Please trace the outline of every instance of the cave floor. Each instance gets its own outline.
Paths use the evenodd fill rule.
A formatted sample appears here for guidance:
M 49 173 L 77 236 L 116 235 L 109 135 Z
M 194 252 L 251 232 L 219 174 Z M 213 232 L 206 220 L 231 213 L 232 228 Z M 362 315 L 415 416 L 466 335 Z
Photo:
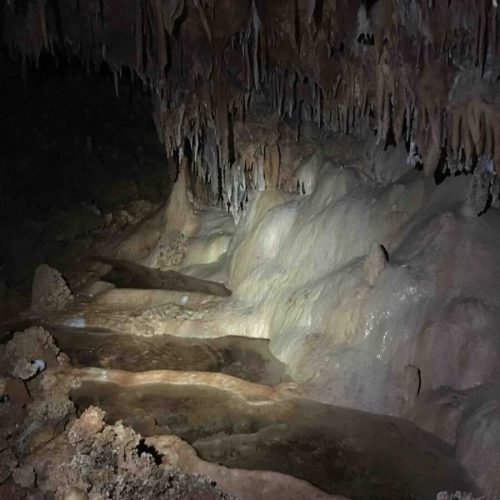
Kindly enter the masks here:
M 87 299 L 64 311 L 49 315 L 41 321 L 70 360 L 68 376 L 79 378 L 79 384 L 69 394 L 79 414 L 92 405 L 106 410 L 106 420 L 110 425 L 120 420 L 146 438 L 162 435 L 177 435 L 193 447 L 201 459 L 231 468 L 274 471 L 304 480 L 325 492 L 350 498 L 434 498 L 439 491 L 471 491 L 474 487 L 454 457 L 453 450 L 438 439 L 404 420 L 365 413 L 311 401 L 301 395 L 301 389 L 286 373 L 286 367 L 271 355 L 267 340 L 233 336 L 210 339 L 185 338 L 166 334 L 143 336 L 97 326 L 76 327 L 66 325 L 73 322 L 75 317 L 89 320 L 97 310 L 93 323 L 110 325 L 115 313 L 118 327 L 123 325 L 125 316 L 137 317 L 140 307 L 126 307 L 131 295 L 143 297 L 143 306 L 151 304 L 151 290 L 113 290 L 114 295 L 124 296 L 112 306 L 97 306 Z M 25 316 L 23 327 L 38 321 Z M 197 302 L 200 309 L 206 308 L 208 298 Z M 197 309 L 194 296 L 191 307 Z M 226 300 L 217 298 L 214 303 Z
M 210 339 L 183 338 L 165 334 L 141 336 L 100 327 L 84 327 L 64 326 L 68 318 L 84 318 L 89 322 L 95 312 L 94 323 L 112 324 L 113 311 L 120 327 L 125 316 L 137 316 L 138 308 L 127 310 L 125 299 L 116 309 L 83 303 L 47 318 L 44 326 L 71 360 L 70 373 L 80 380 L 79 386 L 73 389 L 71 396 L 79 414 L 92 405 L 106 410 L 108 424 L 122 421 L 146 438 L 161 435 L 176 435 L 192 445 L 202 459 L 232 468 L 276 471 L 304 480 L 325 492 L 350 498 L 434 498 L 439 491 L 472 490 L 473 486 L 454 457 L 453 450 L 438 439 L 401 419 L 385 417 L 314 402 L 301 396 L 301 388 L 287 377 L 286 367 L 271 355 L 267 340 L 234 336 Z M 150 296 L 151 290 L 134 290 L 135 295 Z M 125 294 L 133 292 L 116 290 Z

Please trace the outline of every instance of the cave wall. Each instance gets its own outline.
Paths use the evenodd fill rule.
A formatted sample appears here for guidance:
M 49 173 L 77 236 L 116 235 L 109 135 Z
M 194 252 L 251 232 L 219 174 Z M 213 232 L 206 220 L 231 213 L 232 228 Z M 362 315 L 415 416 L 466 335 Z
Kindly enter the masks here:
M 405 143 L 410 165 L 421 165 L 429 175 L 439 169 L 453 173 L 474 170 L 476 166 L 493 174 L 500 159 L 500 72 L 499 15 L 496 0 L 379 0 L 373 1 L 353 0 L 221 0 L 10 0 L 4 4 L 4 39 L 11 51 L 21 53 L 26 63 L 36 64 L 44 50 L 63 56 L 76 55 L 89 66 L 105 60 L 114 71 L 116 88 L 123 68 L 128 67 L 152 90 L 155 122 L 168 155 L 183 155 L 189 148 L 192 170 L 211 187 L 211 199 L 224 202 L 238 219 L 249 187 L 289 187 L 288 165 L 283 160 L 282 143 L 291 137 L 280 125 L 286 121 L 295 127 L 295 138 L 300 137 L 304 122 L 315 122 L 319 128 L 355 135 L 375 133 L 380 143 Z

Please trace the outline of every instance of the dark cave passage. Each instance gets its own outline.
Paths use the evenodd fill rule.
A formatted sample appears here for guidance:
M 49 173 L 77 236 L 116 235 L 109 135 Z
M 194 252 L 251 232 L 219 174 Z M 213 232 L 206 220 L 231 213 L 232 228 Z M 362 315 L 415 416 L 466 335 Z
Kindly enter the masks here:
M 0 63 L 4 70 L 0 82 L 0 135 L 2 154 L 0 158 L 0 226 L 3 236 L 0 243 L 0 282 L 9 288 L 30 286 L 34 268 L 45 262 L 65 271 L 73 258 L 81 257 L 97 232 L 110 225 L 113 214 L 140 200 L 151 205 L 150 210 L 166 199 L 176 173 L 170 176 L 162 145 L 159 141 L 151 115 L 151 102 L 149 94 L 137 80 L 132 82 L 130 73 L 124 72 L 119 81 L 119 96 L 115 92 L 113 75 L 106 64 L 87 72 L 78 59 L 68 61 L 43 53 L 37 68 L 30 64 L 23 66 L 20 59 L 13 59 L 2 49 Z

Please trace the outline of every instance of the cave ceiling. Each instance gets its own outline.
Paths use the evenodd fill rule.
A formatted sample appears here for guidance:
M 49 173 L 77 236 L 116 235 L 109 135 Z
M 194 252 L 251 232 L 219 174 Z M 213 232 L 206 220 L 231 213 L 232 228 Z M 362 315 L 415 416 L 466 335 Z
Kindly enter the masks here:
M 168 155 L 177 154 L 188 142 L 193 153 L 194 170 L 212 186 L 213 194 L 235 198 L 237 189 L 258 182 L 258 168 L 267 187 L 280 185 L 280 124 L 283 120 L 310 121 L 325 129 L 350 134 L 376 133 L 378 142 L 405 143 L 412 161 L 422 164 L 426 173 L 431 175 L 444 160 L 450 172 L 471 171 L 479 162 L 491 171 L 500 163 L 500 38 L 497 0 L 114 0 L 7 0 L 4 4 L 4 39 L 12 53 L 20 54 L 25 62 L 36 65 L 43 51 L 78 58 L 89 66 L 106 61 L 118 79 L 123 68 L 129 68 L 153 93 L 155 122 Z M 259 105 L 261 127 L 254 127 L 251 147 L 240 136 L 248 133 L 239 124 L 252 120 Z

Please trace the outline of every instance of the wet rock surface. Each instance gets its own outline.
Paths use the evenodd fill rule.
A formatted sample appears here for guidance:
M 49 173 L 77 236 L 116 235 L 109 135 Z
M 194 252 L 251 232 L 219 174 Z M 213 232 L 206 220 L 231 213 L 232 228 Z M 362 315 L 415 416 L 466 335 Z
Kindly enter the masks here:
M 119 288 L 129 288 L 146 290 L 150 289 L 171 290 L 204 293 L 211 295 L 226 297 L 231 295 L 231 291 L 222 284 L 196 278 L 174 271 L 162 271 L 158 269 L 153 269 L 142 266 L 130 261 L 112 259 L 101 257 L 94 257 L 95 260 L 108 264 L 112 267 L 99 279 L 112 283 Z
M 273 357 L 269 350 L 269 344 L 267 340 L 238 337 L 227 337 L 209 340 L 197 339 L 187 339 L 166 335 L 144 338 L 103 330 L 77 329 L 54 327 L 51 331 L 59 346 L 71 359 L 75 366 L 92 366 L 138 372 L 156 370 L 186 370 L 187 366 L 191 371 L 218 372 L 238 377 L 244 380 L 270 385 L 276 385 L 286 379 L 285 366 Z
M 225 364 L 219 365 L 220 378 L 214 378 L 216 367 L 212 365 L 205 376 L 201 371 L 195 377 L 184 371 L 146 371 L 145 359 L 130 359 L 131 364 L 144 364 L 136 374 L 116 370 L 74 369 L 67 362 L 95 365 L 96 358 L 92 348 L 120 338 L 118 334 L 66 331 L 55 332 L 54 342 L 45 330 L 33 328 L 14 336 L 17 355 L 34 349 L 30 334 L 44 340 L 36 353 L 47 360 L 56 353 L 60 360 L 28 382 L 33 399 L 21 412 L 25 423 L 17 430 L 3 419 L 7 433 L 4 480 L 10 478 L 1 488 L 16 493 L 38 490 L 88 498 L 101 495 L 122 499 L 140 491 L 144 498 L 176 494 L 171 498 L 191 498 L 189 492 L 209 498 L 230 498 L 214 488 L 208 479 L 191 479 L 174 470 L 158 470 L 158 457 L 153 448 L 141 446 L 141 437 L 176 435 L 190 443 L 201 459 L 237 470 L 245 477 L 245 470 L 266 470 L 291 476 L 275 476 L 291 485 L 294 477 L 326 492 L 351 498 L 429 498 L 441 491 L 457 488 L 473 491 L 475 487 L 455 460 L 452 448 L 406 422 L 320 404 L 294 396 L 294 385 L 279 385 L 274 388 L 262 385 L 262 365 L 272 364 L 266 342 L 225 338 L 216 342 L 161 338 L 170 355 L 163 357 L 156 338 L 150 345 L 156 356 L 171 368 L 177 353 L 181 355 L 184 370 L 197 360 L 191 357 L 198 346 L 215 359 L 230 352 L 228 369 L 237 360 L 255 375 L 259 384 L 243 384 L 244 369 L 236 378 L 223 374 Z M 121 338 L 123 350 L 113 363 L 127 365 L 127 356 L 148 344 L 126 336 Z M 247 355 L 252 352 L 261 354 L 259 370 L 253 372 Z M 68 357 L 52 347 L 56 343 L 61 347 L 70 347 Z M 0 409 L 12 406 L 5 415 L 13 416 L 14 401 L 0 405 Z M 73 424 L 74 404 L 81 419 Z
M 462 468 L 458 466 L 454 458 L 453 450 L 432 436 L 401 420 L 371 415 L 294 398 L 276 402 L 271 399 L 246 400 L 237 394 L 209 387 L 146 383 L 134 387 L 87 381 L 72 392 L 72 398 L 81 409 L 95 404 L 105 409 L 110 422 L 121 420 L 140 431 L 143 435 L 174 434 L 191 443 L 203 459 L 230 467 L 278 471 L 305 480 L 325 491 L 353 498 L 405 498 L 409 497 L 430 498 L 440 491 L 457 487 L 470 491 L 475 487 Z

